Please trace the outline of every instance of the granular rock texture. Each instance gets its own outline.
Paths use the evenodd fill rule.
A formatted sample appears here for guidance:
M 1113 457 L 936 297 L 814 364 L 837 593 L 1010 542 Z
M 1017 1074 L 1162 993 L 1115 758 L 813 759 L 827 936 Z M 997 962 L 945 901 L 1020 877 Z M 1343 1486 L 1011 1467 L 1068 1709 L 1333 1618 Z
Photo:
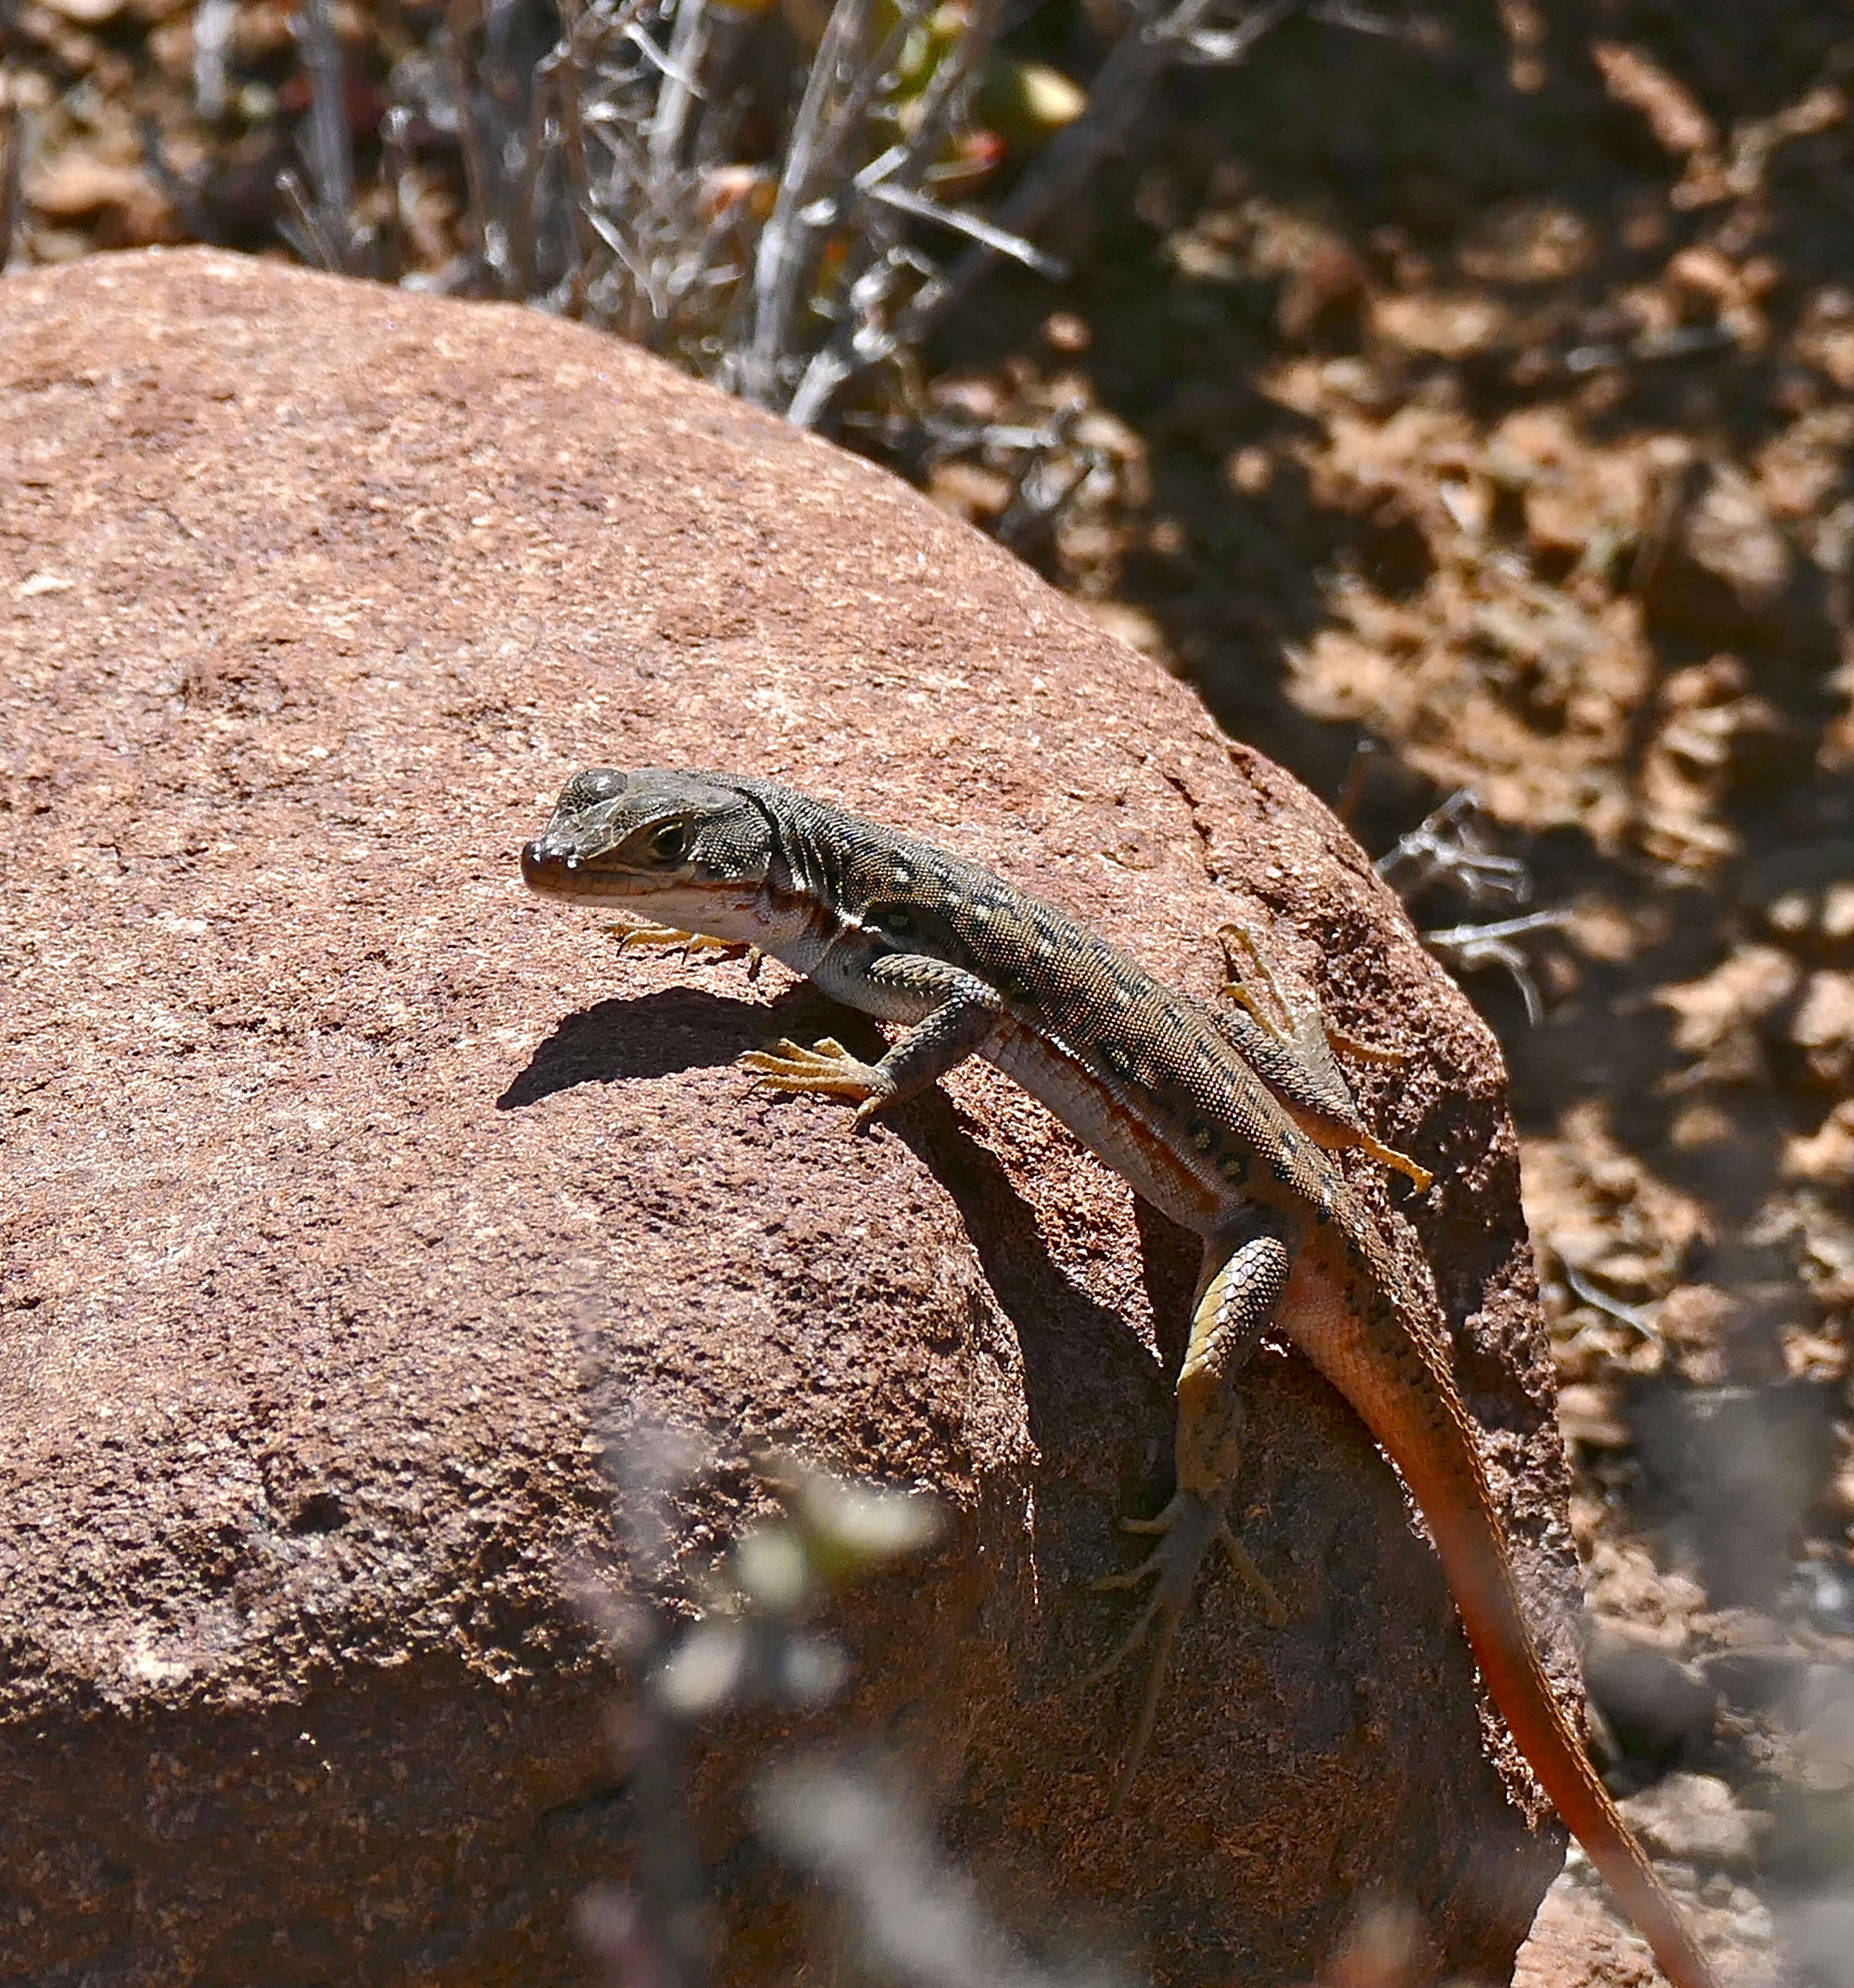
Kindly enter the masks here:
M 1114 1521 L 1162 1503 L 1190 1249 L 995 1072 L 973 1068 L 859 1140 L 830 1107 L 751 1093 L 733 1059 L 772 1035 L 866 1034 L 780 971 L 619 957 L 586 915 L 523 898 L 514 852 L 583 764 L 717 765 L 770 774 L 949 844 L 1074 911 L 1182 985 L 1213 992 L 1220 921 L 1273 917 L 1287 958 L 1348 1030 L 1410 1049 L 1407 1065 L 1360 1073 L 1368 1117 L 1439 1174 L 1420 1202 L 1352 1168 L 1406 1251 L 1429 1258 L 1537 1613 L 1561 1627 L 1572 1591 L 1562 1489 L 1496 1050 L 1329 815 L 1029 572 L 884 475 L 586 333 L 516 311 L 438 303 L 201 252 L 93 261 L 0 283 L 0 836 L 6 986 L 0 1002 L 7 1193 L 0 1215 L 0 1979 L 52 1983 L 571 1981 L 571 1895 L 625 1862 L 625 1805 L 597 1736 L 611 1679 L 564 1592 L 611 1534 L 601 1452 L 649 1422 L 708 1432 L 722 1467 L 681 1502 L 675 1588 L 685 1595 L 760 1499 L 744 1459 L 768 1442 L 949 1501 L 951 1543 L 858 1598 L 858 1685 L 831 1732 L 897 1746 L 1007 1921 L 1127 1957 L 1167 1983 L 1303 1977 L 1368 1895 L 1413 1902 L 1446 1969 L 1500 1976 L 1558 1854 L 1525 1775 L 1483 1711 L 1446 1589 L 1390 1472 L 1348 1411 L 1296 1358 L 1257 1361 L 1242 1523 L 1293 1618 L 1269 1631 L 1229 1581 L 1205 1579 L 1146 1767 L 1119 1815 L 1108 1809 L 1140 1680 L 1078 1688 L 1131 1610 L 1086 1583 L 1127 1554 Z M 717 1852 L 743 1827 L 731 1794 L 761 1763 L 719 1745 L 699 1783 Z M 740 1882 L 732 1979 L 790 1977 Z

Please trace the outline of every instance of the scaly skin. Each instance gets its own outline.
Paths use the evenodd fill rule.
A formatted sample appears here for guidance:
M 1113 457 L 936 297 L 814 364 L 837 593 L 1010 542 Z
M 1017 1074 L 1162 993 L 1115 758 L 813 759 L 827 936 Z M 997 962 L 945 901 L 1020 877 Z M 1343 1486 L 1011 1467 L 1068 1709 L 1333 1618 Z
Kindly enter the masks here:
M 1170 988 L 1064 913 L 956 857 L 770 783 L 716 773 L 594 769 L 570 781 L 543 834 L 522 852 L 524 880 L 541 893 L 621 906 L 656 939 L 686 937 L 772 954 L 849 1006 L 911 1028 L 875 1065 L 864 1064 L 830 1040 L 810 1049 L 783 1042 L 743 1061 L 773 1088 L 853 1099 L 859 1124 L 978 1053 L 1023 1084 L 1144 1198 L 1205 1239 L 1204 1261 L 1178 1394 L 1176 1494 L 1159 1519 L 1136 1526 L 1159 1537 L 1145 1565 L 1109 1584 L 1155 1579 L 1149 1604 L 1109 1670 L 1156 1618 L 1160 1643 L 1126 1771 L 1131 1777 L 1149 1733 L 1163 1671 L 1203 1553 L 1220 1540 L 1277 1620 L 1281 1606 L 1233 1535 L 1225 1512 L 1241 1453 L 1235 1375 L 1264 1329 L 1282 1334 L 1338 1389 L 1396 1464 L 1426 1520 L 1486 1684 L 1550 1798 L 1646 1936 L 1674 1988 L 1717 1988 L 1717 1980 L 1602 1785 L 1545 1679 L 1433 1304 L 1414 1286 L 1326 1152 L 1356 1146 L 1426 1185 L 1427 1175 L 1365 1131 L 1336 1067 L 1281 996 L 1253 935 L 1240 935 L 1258 973 L 1237 991 L 1247 1013 L 1226 1016 Z

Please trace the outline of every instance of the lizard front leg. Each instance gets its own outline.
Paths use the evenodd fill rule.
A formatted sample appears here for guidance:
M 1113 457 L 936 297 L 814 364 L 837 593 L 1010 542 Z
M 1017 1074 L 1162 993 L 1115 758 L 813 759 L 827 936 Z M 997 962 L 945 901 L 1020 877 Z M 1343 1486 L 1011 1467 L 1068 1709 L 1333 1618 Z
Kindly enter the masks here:
M 1206 1245 L 1189 1342 L 1176 1388 L 1176 1488 L 1171 1500 L 1155 1519 L 1122 1520 L 1124 1530 L 1159 1536 L 1155 1548 L 1137 1568 L 1101 1578 L 1097 1587 L 1129 1588 L 1151 1577 L 1155 1584 L 1145 1606 L 1122 1644 L 1084 1682 L 1094 1685 L 1111 1674 L 1139 1644 L 1155 1619 L 1159 1625 L 1156 1645 L 1126 1763 L 1114 1798 L 1116 1810 L 1125 1798 L 1151 1737 L 1175 1638 L 1190 1602 L 1197 1570 L 1212 1542 L 1220 1542 L 1239 1575 L 1257 1597 L 1271 1627 L 1284 1626 L 1287 1612 L 1229 1524 L 1227 1506 L 1242 1456 L 1242 1409 L 1235 1379 L 1272 1317 L 1286 1288 L 1292 1260 L 1288 1246 L 1277 1235 L 1213 1237 Z
M 655 946 L 679 952 L 685 962 L 699 955 L 710 955 L 723 962 L 745 958 L 748 963 L 748 979 L 757 979 L 763 955 L 760 947 L 649 921 L 628 919 L 611 921 L 601 928 L 605 935 L 614 939 L 621 953 L 629 945 Z
M 919 1094 L 982 1048 L 1004 1013 L 1003 998 L 977 975 L 924 955 L 891 955 L 877 959 L 861 977 L 858 1003 L 879 1013 L 898 1005 L 929 1009 L 925 1017 L 873 1065 L 857 1059 L 836 1039 L 827 1037 L 810 1049 L 784 1038 L 766 1050 L 751 1051 L 739 1060 L 760 1083 L 787 1093 L 837 1096 L 858 1100 L 851 1129 L 859 1129 L 878 1113 Z

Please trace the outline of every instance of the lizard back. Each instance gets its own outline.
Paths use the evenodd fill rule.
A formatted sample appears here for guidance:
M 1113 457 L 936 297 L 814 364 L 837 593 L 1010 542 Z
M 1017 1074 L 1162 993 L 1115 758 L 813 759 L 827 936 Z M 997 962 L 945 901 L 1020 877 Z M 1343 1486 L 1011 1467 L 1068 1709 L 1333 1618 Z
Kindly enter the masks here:
M 896 997 L 872 1000 L 865 969 L 876 958 L 925 955 L 965 970 L 997 992 L 1005 1006 L 1003 1023 L 979 1052 L 1030 1091 L 1156 1207 L 1201 1235 L 1226 1223 L 1233 1201 L 1273 1206 L 1292 1219 L 1335 1220 L 1367 1250 L 1377 1237 L 1370 1219 L 1338 1184 L 1316 1144 L 1302 1132 L 1231 1042 L 1212 1009 L 1166 983 L 1066 912 L 928 841 L 876 825 L 770 782 L 735 781 L 785 828 L 786 890 L 805 907 L 799 942 L 766 948 L 847 1003 L 898 1022 L 919 1020 L 926 1006 Z

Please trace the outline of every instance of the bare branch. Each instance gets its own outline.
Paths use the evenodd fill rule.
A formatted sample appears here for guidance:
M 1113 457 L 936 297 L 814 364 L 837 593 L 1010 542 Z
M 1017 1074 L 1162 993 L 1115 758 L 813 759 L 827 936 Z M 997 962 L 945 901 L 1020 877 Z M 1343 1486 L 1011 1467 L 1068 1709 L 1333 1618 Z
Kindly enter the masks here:
M 864 197 L 969 237 L 996 252 L 1012 258 L 1053 282 L 1066 280 L 1071 272 L 1067 263 L 1037 248 L 1021 237 L 1010 234 L 974 215 L 956 210 L 904 188 L 877 183 L 864 190 Z
M 278 174 L 276 185 L 288 210 L 287 217 L 279 223 L 279 230 L 305 262 L 330 272 L 340 272 L 344 266 L 340 246 L 326 235 L 318 205 L 313 201 L 301 177 L 293 167 L 283 167 Z
M 192 76 L 196 113 L 203 122 L 213 124 L 225 116 L 227 107 L 227 57 L 236 20 L 237 0 L 196 0 L 192 22 L 193 50 Z
M 144 167 L 153 181 L 173 208 L 188 233 L 199 241 L 216 244 L 222 241 L 220 231 L 200 202 L 194 190 L 170 165 L 162 144 L 158 123 L 151 115 L 144 113 L 137 122 Z M 0 243 L 0 266 L 4 266 L 3 243 Z
M 491 238 L 489 164 L 485 159 L 463 53 L 463 37 L 469 17 L 468 0 L 452 0 L 440 36 L 444 65 L 454 98 L 466 190 L 466 211 L 464 218 L 464 233 L 479 279 L 489 272 Z
M 302 0 L 300 10 L 292 15 L 291 24 L 311 86 L 308 164 L 314 184 L 318 240 L 333 247 L 337 259 L 328 266 L 345 272 L 350 268 L 354 246 L 353 154 L 347 115 L 341 52 L 335 30 L 330 0 Z
M 661 93 L 650 123 L 649 154 L 654 181 L 660 183 L 675 167 L 681 158 L 691 106 L 704 95 L 697 81 L 709 40 L 706 0 L 675 0 L 669 54 L 663 66 L 669 85 Z
M 1664 1343 L 1659 1325 L 1643 1308 L 1623 1303 L 1598 1288 L 1583 1272 L 1560 1255 L 1560 1266 L 1565 1283 L 1579 1300 L 1632 1329 L 1646 1339 L 1658 1345 Z
M 597 198 L 588 170 L 583 109 L 586 92 L 585 72 L 582 61 L 582 13 L 579 0 L 561 0 L 562 37 L 556 52 L 557 99 L 575 243 L 575 259 L 567 277 L 567 315 L 577 320 L 586 316 L 588 287 L 600 239 L 591 222 Z
M 22 212 L 24 157 L 27 146 L 25 120 L 11 92 L 0 86 L 0 272 L 5 270 L 11 257 Z M 4 86 L 5 77 L 0 75 L 0 86 Z
M 1543 1002 L 1525 955 L 1512 941 L 1531 932 L 1562 927 L 1567 915 L 1561 910 L 1545 910 L 1502 921 L 1480 925 L 1465 925 L 1421 932 L 1422 941 L 1455 971 L 1471 971 L 1496 965 L 1504 969 L 1514 981 L 1524 1000 L 1529 1022 L 1536 1027 L 1543 1018 Z
M 1524 861 L 1496 853 L 1489 847 L 1479 798 L 1471 789 L 1459 789 L 1379 860 L 1374 867 L 1378 877 L 1405 898 L 1413 898 L 1431 883 L 1443 879 L 1462 891 L 1472 903 L 1524 903 L 1532 893 L 1531 876 Z
M 741 366 L 740 390 L 743 397 L 760 406 L 773 405 L 789 321 L 806 259 L 798 239 L 799 211 L 808 199 L 817 160 L 824 143 L 826 108 L 838 66 L 862 39 L 870 0 L 837 0 L 808 77 L 806 90 L 790 135 L 774 207 L 760 235 L 754 275 L 753 333 Z

